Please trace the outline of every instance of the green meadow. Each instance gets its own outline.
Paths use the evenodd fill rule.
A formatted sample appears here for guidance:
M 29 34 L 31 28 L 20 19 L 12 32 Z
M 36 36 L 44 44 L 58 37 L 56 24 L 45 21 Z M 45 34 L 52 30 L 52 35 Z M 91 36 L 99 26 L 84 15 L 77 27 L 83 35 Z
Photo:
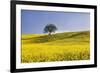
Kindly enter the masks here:
M 49 36 L 48 34 L 22 34 L 22 38 L 21 40 L 22 44 L 21 49 L 21 62 L 24 63 L 40 62 L 45 62 L 60 61 L 67 61 L 82 60 L 89 60 L 90 58 L 90 31 L 82 31 L 78 32 L 70 32 L 56 33 Z

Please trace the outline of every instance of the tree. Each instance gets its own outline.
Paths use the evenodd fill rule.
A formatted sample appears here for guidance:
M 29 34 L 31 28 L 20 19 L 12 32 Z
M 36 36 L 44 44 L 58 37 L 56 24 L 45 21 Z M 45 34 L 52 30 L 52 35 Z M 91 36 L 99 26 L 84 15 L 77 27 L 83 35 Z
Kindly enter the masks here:
M 47 24 L 44 29 L 44 33 L 48 33 L 48 35 L 51 35 L 51 33 L 56 31 L 57 29 L 57 27 L 53 24 Z

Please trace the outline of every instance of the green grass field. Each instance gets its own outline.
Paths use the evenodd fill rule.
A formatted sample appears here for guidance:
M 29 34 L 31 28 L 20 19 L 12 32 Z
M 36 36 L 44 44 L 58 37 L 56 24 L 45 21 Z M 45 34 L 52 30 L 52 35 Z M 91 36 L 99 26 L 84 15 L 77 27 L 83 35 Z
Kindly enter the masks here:
M 45 34 L 23 34 L 22 37 L 22 41 L 21 39 L 22 45 L 21 62 L 24 63 L 39 62 L 43 62 L 58 61 L 65 61 L 80 60 L 88 60 L 90 57 L 90 32 L 88 31 L 81 31 L 79 32 L 69 32 L 59 33 L 53 34 L 50 36 L 49 36 Z

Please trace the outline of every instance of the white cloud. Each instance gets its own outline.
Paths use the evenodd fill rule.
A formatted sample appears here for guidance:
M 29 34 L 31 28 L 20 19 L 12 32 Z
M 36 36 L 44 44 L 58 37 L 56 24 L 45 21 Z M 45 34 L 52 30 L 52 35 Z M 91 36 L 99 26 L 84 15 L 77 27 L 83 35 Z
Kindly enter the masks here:
M 56 31 L 56 33 L 68 32 L 69 32 L 71 31 L 63 30 L 58 30 L 60 31 Z

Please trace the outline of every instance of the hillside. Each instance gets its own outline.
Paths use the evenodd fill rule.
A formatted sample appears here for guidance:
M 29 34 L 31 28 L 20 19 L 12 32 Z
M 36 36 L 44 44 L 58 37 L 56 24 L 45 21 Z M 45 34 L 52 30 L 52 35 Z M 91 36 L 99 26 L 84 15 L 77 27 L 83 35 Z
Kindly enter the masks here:
M 22 45 L 21 50 L 22 48 L 22 52 L 21 57 L 22 55 L 21 62 L 24 63 L 39 62 L 40 62 L 61 61 L 66 61 L 81 60 L 89 60 L 90 58 L 90 32 L 88 31 L 83 31 L 79 32 L 69 32 L 59 33 L 53 34 L 50 36 L 49 36 L 46 34 L 32 34 L 22 35 Z
M 82 41 L 87 42 L 89 42 L 90 32 L 88 31 L 84 31 L 80 32 L 68 32 L 60 33 L 52 34 L 51 36 L 40 34 L 41 35 L 37 34 L 29 35 L 24 36 L 26 35 L 22 36 L 22 40 L 24 40 L 23 44 L 25 41 L 29 41 L 26 43 L 30 42 L 28 43 L 44 43 L 55 42 L 56 40 L 56 43 L 67 42 L 67 41 L 70 42 L 68 41 L 72 42 L 70 41 L 75 42 L 73 41 L 77 42 L 80 41 L 84 42 Z M 84 39 L 84 40 L 83 41 L 83 39 Z

